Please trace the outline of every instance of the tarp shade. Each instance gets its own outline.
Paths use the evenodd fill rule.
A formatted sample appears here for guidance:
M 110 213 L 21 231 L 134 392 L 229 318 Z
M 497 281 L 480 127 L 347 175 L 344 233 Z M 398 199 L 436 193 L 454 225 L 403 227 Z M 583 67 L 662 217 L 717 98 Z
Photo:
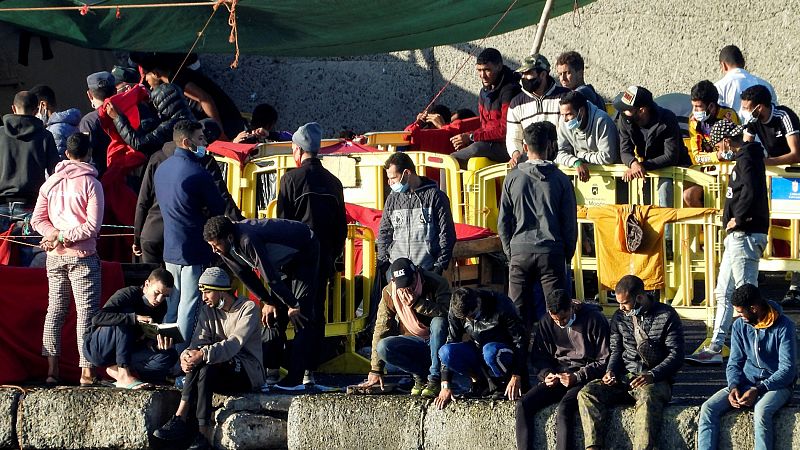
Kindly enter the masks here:
M 372 54 L 472 41 L 484 37 L 511 4 L 511 0 L 375 0 L 367 2 L 360 0 L 286 0 L 270 1 L 240 0 L 237 7 L 237 17 L 240 51 L 244 54 L 321 57 Z M 127 1 L 86 1 L 91 4 L 88 13 L 82 16 L 78 10 L 60 11 L 0 11 L 0 21 L 84 47 L 111 50 L 178 52 L 187 52 L 211 13 L 213 1 L 207 6 L 131 9 L 124 9 L 125 5 L 138 5 L 158 3 L 152 0 Z M 195 50 L 200 53 L 232 53 L 235 49 L 229 42 L 228 10 L 221 6 Z M 519 0 L 492 34 L 499 34 L 538 23 L 545 0 Z M 83 5 L 83 2 L 63 0 L 0 0 L 0 9 Z M 575 2 L 571 0 L 555 0 L 551 17 L 572 11 Z M 116 9 L 92 9 L 91 5 L 104 6 L 122 6 L 120 19 L 116 19 Z M 160 3 L 189 3 L 193 0 L 167 0 Z M 592 0 L 580 0 L 579 5 L 587 4 Z

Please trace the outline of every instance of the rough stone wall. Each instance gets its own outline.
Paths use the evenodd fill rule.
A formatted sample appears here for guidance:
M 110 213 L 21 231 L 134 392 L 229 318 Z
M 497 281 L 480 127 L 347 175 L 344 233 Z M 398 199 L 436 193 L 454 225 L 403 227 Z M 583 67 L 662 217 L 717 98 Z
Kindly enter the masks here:
M 744 51 L 748 70 L 770 81 L 777 91 L 781 103 L 800 110 L 800 90 L 794 82 L 800 74 L 796 38 L 800 33 L 800 0 L 767 1 L 732 0 L 721 2 L 690 0 L 599 0 L 580 9 L 580 28 L 573 25 L 577 18 L 570 14 L 549 21 L 542 50 L 554 66 L 557 55 L 566 50 L 580 51 L 587 63 L 586 80 L 608 99 L 634 82 L 650 88 L 656 96 L 670 92 L 688 92 L 693 84 L 704 79 L 715 81 L 721 77 L 717 62 L 719 48 L 729 44 L 736 44 Z M 474 47 L 496 47 L 503 53 L 509 66 L 515 69 L 530 50 L 536 26 L 532 26 L 478 42 L 360 57 L 315 59 L 242 56 L 240 69 L 229 70 L 230 55 L 202 56 L 203 68 L 226 88 L 243 111 L 249 111 L 259 102 L 273 103 L 280 112 L 279 128 L 291 130 L 310 120 L 318 120 L 331 137 L 345 125 L 359 132 L 403 129 L 454 73 Z M 476 95 L 480 85 L 474 73 L 474 57 L 470 59 L 440 100 L 452 109 L 466 107 L 477 109 Z

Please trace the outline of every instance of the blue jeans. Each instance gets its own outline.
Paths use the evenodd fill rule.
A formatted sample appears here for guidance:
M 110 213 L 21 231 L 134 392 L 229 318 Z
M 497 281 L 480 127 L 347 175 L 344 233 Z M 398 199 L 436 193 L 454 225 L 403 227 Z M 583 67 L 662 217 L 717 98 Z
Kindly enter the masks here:
M 32 214 L 32 209 L 24 208 L 20 202 L 2 202 L 0 205 L 0 233 L 6 232 L 13 223 L 19 223 L 21 227 L 19 233 L 12 233 L 18 237 L 11 238 L 15 241 L 34 245 L 34 246 L 18 244 L 13 243 L 13 248 L 17 249 L 19 257 L 19 266 L 24 267 L 30 266 L 37 254 L 41 254 L 43 250 L 37 246 L 41 240 L 41 236 L 30 226 L 29 221 Z
M 428 340 L 414 336 L 390 336 L 379 341 L 377 351 L 380 359 L 399 368 L 404 371 L 422 379 L 426 378 L 430 381 L 438 381 L 441 377 L 441 366 L 438 354 L 440 348 L 447 339 L 447 319 L 443 317 L 435 317 L 431 320 L 430 329 L 430 336 Z
M 166 270 L 174 276 L 174 287 L 167 301 L 168 309 L 163 323 L 177 323 L 184 339 L 183 343 L 174 345 L 179 354 L 188 347 L 193 335 L 201 302 L 201 294 L 199 290 L 198 283 L 203 271 L 203 265 L 194 265 L 186 266 L 165 262 Z
M 790 400 L 792 393 L 791 389 L 785 388 L 766 393 L 756 400 L 753 410 L 754 414 L 755 450 L 772 450 L 774 442 L 773 415 Z M 718 448 L 721 417 L 727 412 L 733 409 L 728 399 L 730 390 L 726 387 L 714 394 L 702 405 L 698 421 L 698 450 L 714 449 Z
M 747 233 L 740 231 L 732 231 L 724 238 L 724 250 L 721 262 L 715 291 L 716 307 L 716 312 L 711 344 L 721 349 L 730 331 L 733 320 L 733 308 L 731 304 L 731 297 L 734 290 L 747 282 L 758 287 L 758 264 L 767 242 L 767 235 L 758 233 Z
M 104 367 L 116 365 L 126 367 L 134 371 L 141 380 L 149 382 L 163 383 L 170 370 L 178 361 L 178 354 L 174 349 L 164 350 L 154 350 L 146 346 L 147 342 L 138 340 L 139 334 L 136 325 L 120 325 L 116 326 L 100 326 L 84 338 L 83 349 L 86 358 L 96 367 Z
M 472 341 L 444 345 L 439 351 L 439 358 L 444 366 L 457 373 L 468 376 L 478 375 L 482 373 L 481 366 L 485 363 L 494 378 L 504 378 L 508 373 L 513 360 L 513 350 L 503 343 L 495 342 L 490 342 L 486 344 L 479 350 Z

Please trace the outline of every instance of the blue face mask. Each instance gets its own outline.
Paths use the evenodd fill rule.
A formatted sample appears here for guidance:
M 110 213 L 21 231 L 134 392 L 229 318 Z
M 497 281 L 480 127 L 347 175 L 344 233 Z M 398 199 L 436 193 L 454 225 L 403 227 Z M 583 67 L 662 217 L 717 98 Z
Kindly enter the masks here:
M 409 186 L 408 187 L 408 182 L 404 183 L 402 182 L 403 178 L 402 174 L 401 177 L 399 181 L 398 182 L 391 185 L 390 186 L 393 192 L 398 193 L 402 193 L 407 191 Z
M 198 158 L 200 158 L 204 157 L 207 153 L 207 148 L 204 146 L 196 146 L 194 152 Z
M 566 122 L 566 125 L 567 129 L 572 130 L 579 128 L 581 120 L 580 120 L 578 115 L 576 114 L 570 121 Z
M 573 314 L 567 324 L 564 325 L 556 324 L 562 329 L 570 328 L 575 321 L 577 315 Z

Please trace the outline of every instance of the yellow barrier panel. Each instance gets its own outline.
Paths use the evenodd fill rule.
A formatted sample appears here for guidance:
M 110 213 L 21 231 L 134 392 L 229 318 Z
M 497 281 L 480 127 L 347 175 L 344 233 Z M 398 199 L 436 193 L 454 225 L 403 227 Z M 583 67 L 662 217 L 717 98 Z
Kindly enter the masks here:
M 410 142 L 406 139 L 411 133 L 404 131 L 387 131 L 385 132 L 373 132 L 365 133 L 364 135 L 367 139 L 366 145 L 367 145 L 377 148 L 382 151 L 390 152 L 394 152 L 398 150 L 398 148 L 410 145 Z

